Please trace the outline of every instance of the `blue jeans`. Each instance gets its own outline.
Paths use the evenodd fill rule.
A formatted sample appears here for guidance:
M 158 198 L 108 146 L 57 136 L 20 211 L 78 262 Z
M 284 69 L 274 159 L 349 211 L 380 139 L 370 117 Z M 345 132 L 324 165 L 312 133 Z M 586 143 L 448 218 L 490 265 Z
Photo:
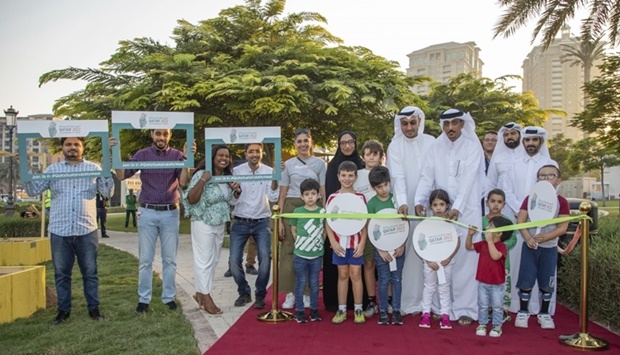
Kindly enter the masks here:
M 310 309 L 318 309 L 319 277 L 323 261 L 321 256 L 311 259 L 307 259 L 294 254 L 293 264 L 294 262 L 295 280 L 295 310 L 298 312 L 304 312 L 304 306 L 303 297 L 306 284 L 308 284 L 310 291 Z
M 482 282 L 478 282 L 478 321 L 480 325 L 486 325 L 488 322 L 488 309 L 491 305 L 493 312 L 492 326 L 501 326 L 503 322 L 503 299 L 505 287 L 504 283 L 496 285 L 486 284 Z
M 402 272 L 405 260 L 404 254 L 397 258 L 396 257 L 397 271 L 390 271 L 389 263 L 384 261 L 375 249 L 375 260 L 378 276 L 378 285 L 379 307 L 381 312 L 388 312 L 388 284 L 392 284 L 392 305 L 394 311 L 400 311 L 402 287 Z
M 97 272 L 97 259 L 98 241 L 97 232 L 96 230 L 88 234 L 80 236 L 72 236 L 64 237 L 51 233 L 51 246 L 52 258 L 55 274 L 55 283 L 58 300 L 58 311 L 71 312 L 71 300 L 72 270 L 76 256 L 82 276 L 84 293 L 88 309 L 92 310 L 100 305 L 98 289 L 99 283 Z
M 251 289 L 246 279 L 245 273 L 242 267 L 243 251 L 246 244 L 250 236 L 253 236 L 257 246 L 258 264 L 258 275 L 255 284 L 255 294 L 259 296 L 266 296 L 266 288 L 270 277 L 271 261 L 271 230 L 268 217 L 259 221 L 250 222 L 243 220 L 235 219 L 232 224 L 230 236 L 230 244 L 229 248 L 230 252 L 230 269 L 234 280 L 238 287 L 237 290 L 240 295 L 251 294 Z
M 152 265 L 154 259 L 157 240 L 159 235 L 161 243 L 162 274 L 163 288 L 161 297 L 164 304 L 173 301 L 176 293 L 176 286 L 175 282 L 176 270 L 176 261 L 179 239 L 179 209 L 167 211 L 156 211 L 151 209 L 143 208 L 138 223 L 139 253 L 139 275 L 138 286 L 139 302 L 149 304 L 151 300 L 153 271 Z

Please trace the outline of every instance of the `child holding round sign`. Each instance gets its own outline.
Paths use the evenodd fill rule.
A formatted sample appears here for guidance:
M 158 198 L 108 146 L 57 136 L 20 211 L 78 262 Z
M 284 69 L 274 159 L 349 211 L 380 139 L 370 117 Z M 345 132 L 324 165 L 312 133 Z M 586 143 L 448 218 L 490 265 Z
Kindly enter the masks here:
M 349 281 L 351 281 L 354 301 L 354 323 L 359 324 L 366 323 L 362 308 L 363 294 L 363 286 L 361 272 L 363 261 L 363 253 L 366 240 L 365 220 L 327 218 L 326 231 L 333 251 L 332 264 L 337 265 L 338 273 L 337 293 L 338 297 L 338 309 L 332 321 L 333 324 L 342 324 L 347 318 L 346 312 Z M 352 161 L 343 161 L 338 168 L 338 179 L 341 185 L 340 189 L 327 198 L 327 213 L 349 213 L 355 211 L 366 213 L 366 201 L 363 194 L 354 192 L 353 185 L 357 177 L 357 166 Z
M 414 247 L 422 259 L 424 259 L 424 286 L 422 304 L 422 317 L 418 327 L 427 328 L 431 328 L 431 318 L 430 314 L 432 301 L 436 291 L 438 289 L 440 305 L 440 329 L 451 329 L 450 314 L 452 307 L 451 288 L 452 280 L 453 258 L 457 252 L 460 246 L 460 239 L 453 225 L 443 221 L 434 221 L 428 220 L 422 222 L 418 226 L 414 235 Z M 432 191 L 429 198 L 429 202 L 433 215 L 439 217 L 444 217 L 449 209 L 451 204 L 448 194 L 445 190 L 439 189 Z M 445 247 L 453 247 L 452 252 L 448 257 L 438 262 L 429 260 L 423 253 L 429 243 L 446 241 L 447 239 L 456 240 L 456 243 L 445 243 Z M 434 228 L 434 234 L 447 236 L 446 237 L 430 238 L 426 238 L 425 233 L 420 232 L 422 224 L 430 224 L 426 222 L 438 222 L 438 227 Z M 445 275 L 445 280 L 440 280 L 437 272 L 443 272 Z M 444 229 L 440 232 L 438 228 Z
M 373 140 L 366 141 L 362 148 L 362 158 L 365 165 L 364 169 L 358 170 L 358 177 L 354 185 L 355 191 L 364 194 L 366 201 L 370 201 L 376 194 L 375 190 L 370 181 L 370 171 L 376 167 L 381 166 L 385 155 L 383 145 L 379 141 Z M 372 243 L 366 242 L 364 252 L 364 261 L 363 272 L 368 300 L 367 307 L 363 315 L 368 318 L 372 316 L 379 311 L 377 304 L 376 294 L 375 257 L 375 249 Z M 388 180 L 389 178 L 389 170 L 388 172 Z
M 466 243 L 466 249 L 471 250 L 475 250 L 479 255 L 476 274 L 476 279 L 478 282 L 478 319 L 479 325 L 476 330 L 476 335 L 481 336 L 486 336 L 486 329 L 489 317 L 488 312 L 489 306 L 493 308 L 492 323 L 492 330 L 488 333 L 492 337 L 498 337 L 502 334 L 503 312 L 503 298 L 505 294 L 505 281 L 506 277 L 505 264 L 507 253 L 505 242 L 512 236 L 513 231 L 499 232 L 485 232 L 485 240 L 474 243 L 472 241 L 473 236 L 477 231 L 471 227 L 467 236 Z M 506 218 L 501 216 L 494 216 L 489 222 L 488 229 L 512 225 L 512 222 Z
M 397 325 L 403 325 L 402 315 L 400 311 L 402 284 L 402 272 L 404 265 L 405 244 L 408 233 L 409 221 L 395 220 L 380 220 L 388 224 L 374 223 L 374 218 L 368 226 L 368 238 L 376 247 L 374 251 L 375 262 L 379 278 L 379 313 L 378 324 L 383 325 L 389 324 L 388 313 L 388 286 L 392 285 L 392 303 L 393 307 L 392 324 Z M 367 206 L 368 213 L 377 213 L 383 211 L 389 211 L 396 214 L 394 198 L 390 190 L 390 176 L 388 168 L 379 166 L 372 169 L 369 174 L 369 181 L 376 195 L 369 200 Z M 395 268 L 390 265 L 395 260 Z
M 529 303 L 534 286 L 537 281 L 542 300 L 540 311 L 537 316 L 538 321 L 542 329 L 555 329 L 555 325 L 549 311 L 552 296 L 555 286 L 557 259 L 558 255 L 557 251 L 558 237 L 565 234 L 569 222 L 558 223 L 540 227 L 520 230 L 524 240 L 522 250 L 518 280 L 516 285 L 519 290 L 520 302 L 520 308 L 515 321 L 515 327 L 522 328 L 528 328 L 529 310 Z M 538 182 L 534 187 L 533 192 L 524 199 L 517 217 L 517 224 L 539 219 L 537 217 L 544 216 L 553 218 L 558 217 L 565 217 L 570 215 L 570 208 L 567 200 L 555 192 L 561 181 L 560 169 L 553 165 L 545 165 L 538 170 L 537 176 Z

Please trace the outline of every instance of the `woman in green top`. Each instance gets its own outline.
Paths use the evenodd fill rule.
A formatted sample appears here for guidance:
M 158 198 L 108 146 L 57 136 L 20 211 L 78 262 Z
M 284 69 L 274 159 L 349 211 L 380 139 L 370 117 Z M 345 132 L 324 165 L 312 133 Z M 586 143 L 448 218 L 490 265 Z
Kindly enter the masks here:
M 225 223 L 230 220 L 230 210 L 229 203 L 234 196 L 238 198 L 241 192 L 239 184 L 235 182 L 229 183 L 220 183 L 210 182 L 212 176 L 223 175 L 232 175 L 232 162 L 230 150 L 226 145 L 218 145 L 213 147 L 212 154 L 212 165 L 209 172 L 206 168 L 206 164 L 204 160 L 199 163 L 187 189 L 183 194 L 183 202 L 185 213 L 191 220 L 191 232 L 194 261 L 194 274 L 196 294 L 193 296 L 200 308 L 211 314 L 221 314 L 222 310 L 216 306 L 210 294 L 212 290 L 214 274 L 219 258 L 225 231 Z
M 127 194 L 125 198 L 126 209 L 126 213 L 125 228 L 128 228 L 129 217 L 130 215 L 132 216 L 133 226 L 135 229 L 136 225 L 136 208 L 137 198 L 134 193 L 133 189 L 129 189 Z

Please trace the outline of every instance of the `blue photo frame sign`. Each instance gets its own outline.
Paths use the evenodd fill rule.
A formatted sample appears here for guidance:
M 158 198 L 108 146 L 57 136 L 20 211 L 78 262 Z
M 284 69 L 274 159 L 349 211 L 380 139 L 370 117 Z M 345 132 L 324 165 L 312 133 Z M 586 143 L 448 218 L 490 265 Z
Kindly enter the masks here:
M 281 174 L 281 131 L 280 127 L 228 127 L 224 128 L 205 128 L 205 162 L 207 167 L 211 167 L 212 145 L 224 144 L 228 145 L 235 144 L 249 144 L 253 143 L 274 144 L 274 165 L 272 174 L 233 175 L 221 176 L 212 176 L 211 181 L 215 182 L 246 181 L 275 180 L 280 180 Z
M 41 138 L 58 139 L 66 137 L 97 137 L 101 138 L 102 148 L 102 170 L 98 171 L 88 171 L 68 173 L 32 173 L 29 169 L 27 159 L 20 160 L 20 177 L 22 181 L 26 182 L 42 180 L 56 180 L 80 178 L 86 178 L 109 177 L 111 174 L 108 124 L 107 120 L 41 120 L 37 121 L 17 121 L 18 153 L 20 157 L 27 157 L 28 150 L 27 143 L 27 139 L 36 139 Z
M 112 165 L 114 169 L 167 169 L 190 168 L 194 167 L 194 154 L 190 149 L 194 141 L 194 114 L 191 112 L 167 112 L 145 111 L 112 111 L 112 136 L 119 140 L 121 129 L 133 129 L 137 130 L 148 129 L 167 129 L 186 130 L 187 154 L 185 161 L 142 161 L 138 162 L 128 161 L 122 161 L 119 144 L 112 147 Z

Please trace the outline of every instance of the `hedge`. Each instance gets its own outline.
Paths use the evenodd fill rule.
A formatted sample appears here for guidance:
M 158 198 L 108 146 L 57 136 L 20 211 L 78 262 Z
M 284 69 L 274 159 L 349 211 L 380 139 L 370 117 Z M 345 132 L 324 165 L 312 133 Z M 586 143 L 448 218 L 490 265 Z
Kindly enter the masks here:
M 589 250 L 589 262 L 590 266 L 588 296 L 588 303 L 589 319 L 617 333 L 620 332 L 620 281 L 620 273 L 620 217 L 610 216 L 599 220 L 599 228 L 598 235 L 592 237 Z M 578 312 L 580 305 L 581 257 L 581 245 L 577 245 L 569 255 L 562 257 L 562 266 L 558 272 L 558 300 L 564 305 Z
M 40 237 L 40 226 L 41 222 L 40 218 L 22 218 L 16 213 L 13 217 L 7 217 L 3 215 L 0 215 L 0 238 L 32 237 Z M 47 223 L 44 229 L 47 230 Z

